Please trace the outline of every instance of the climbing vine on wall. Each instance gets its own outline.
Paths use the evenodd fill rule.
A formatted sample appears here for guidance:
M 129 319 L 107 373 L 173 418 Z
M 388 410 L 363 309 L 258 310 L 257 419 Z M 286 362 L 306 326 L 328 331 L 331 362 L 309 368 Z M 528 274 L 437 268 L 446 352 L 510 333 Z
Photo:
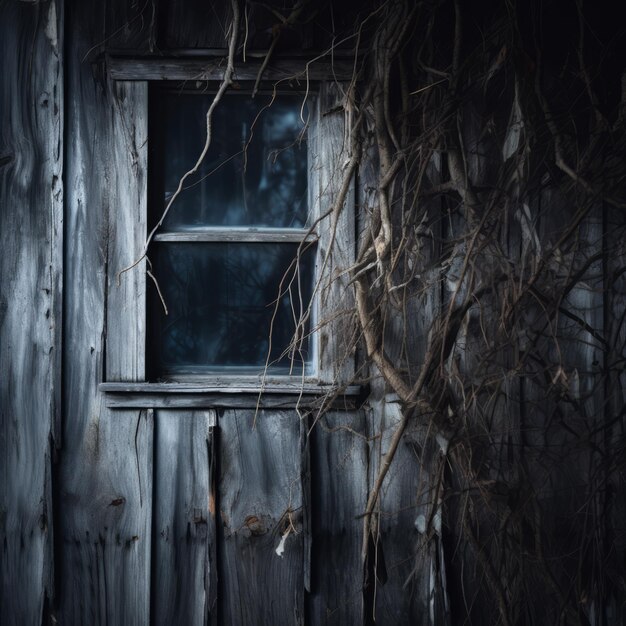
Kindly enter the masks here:
M 346 349 L 359 353 L 358 382 L 367 382 L 397 408 L 397 418 L 371 440 L 381 448 L 363 518 L 364 583 L 375 588 L 378 573 L 374 562 L 382 493 L 399 448 L 410 446 L 421 469 L 423 489 L 415 495 L 416 525 L 423 539 L 408 558 L 432 561 L 431 619 L 439 623 L 604 623 L 622 612 L 626 593 L 624 574 L 624 366 L 626 157 L 626 82 L 623 72 L 623 28 L 578 0 L 571 2 L 496 2 L 477 5 L 450 1 L 375 0 L 343 13 L 335 5 L 298 0 L 293 6 L 233 1 L 224 79 L 207 114 L 207 143 L 194 168 L 183 176 L 165 211 L 169 211 L 187 178 L 196 173 L 210 145 L 212 111 L 232 84 L 238 61 L 245 58 L 250 11 L 266 11 L 275 22 L 254 92 L 285 36 L 301 35 L 306 25 L 330 14 L 328 41 L 315 58 L 350 58 L 354 65 L 353 79 L 338 86 L 346 128 L 346 152 L 331 214 L 346 211 L 351 185 L 357 180 L 359 248 L 353 265 L 342 268 L 354 306 L 342 313 L 354 324 L 354 344 Z M 307 86 L 306 75 L 290 79 Z

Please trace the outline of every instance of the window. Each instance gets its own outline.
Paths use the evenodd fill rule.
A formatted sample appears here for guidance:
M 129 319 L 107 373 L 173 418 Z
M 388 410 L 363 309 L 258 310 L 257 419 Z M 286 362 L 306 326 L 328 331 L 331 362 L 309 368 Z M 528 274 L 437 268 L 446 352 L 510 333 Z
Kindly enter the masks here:
M 160 217 L 167 194 L 199 154 L 204 135 L 204 117 L 211 94 L 184 91 L 198 80 L 198 61 L 109 60 L 119 106 L 114 112 L 115 130 L 109 156 L 115 166 L 111 184 L 105 306 L 106 349 L 101 386 L 111 407 L 206 407 L 238 402 L 240 406 L 255 406 L 261 389 L 266 400 L 284 406 L 298 403 L 303 393 L 313 399 L 327 388 L 343 388 L 355 378 L 355 327 L 353 323 L 349 269 L 355 258 L 355 196 L 353 183 L 340 211 L 335 203 L 344 181 L 350 146 L 345 140 L 344 84 L 323 80 L 331 68 L 323 67 L 311 77 L 307 99 L 306 129 L 300 118 L 303 95 L 283 94 L 266 110 L 267 101 L 230 92 L 214 116 L 213 148 L 200 175 L 178 200 L 147 251 L 170 313 L 166 317 L 143 256 L 147 234 Z M 296 322 L 311 303 L 305 325 L 299 325 L 299 351 L 288 353 Z M 241 68 L 237 77 L 241 86 L 255 82 L 259 65 Z M 220 80 L 219 68 L 201 84 L 204 89 Z M 260 379 L 269 353 L 268 377 Z M 253 136 L 244 152 L 241 147 L 252 130 Z M 270 74 L 268 80 L 279 80 L 283 74 Z M 287 277 L 278 300 L 281 277 Z
M 154 287 L 148 291 L 148 375 L 155 380 L 216 373 L 255 374 L 263 372 L 280 375 L 315 375 L 315 342 L 310 332 L 316 316 L 310 299 L 313 291 L 317 238 L 309 194 L 309 162 L 306 138 L 308 110 L 299 94 L 262 95 L 231 94 L 225 96 L 213 112 L 211 145 L 198 174 L 187 180 L 184 189 L 174 201 L 153 241 L 150 256 L 161 294 Z M 149 217 L 154 225 L 160 218 L 184 173 L 192 168 L 205 142 L 205 115 L 214 95 L 154 87 L 150 98 Z

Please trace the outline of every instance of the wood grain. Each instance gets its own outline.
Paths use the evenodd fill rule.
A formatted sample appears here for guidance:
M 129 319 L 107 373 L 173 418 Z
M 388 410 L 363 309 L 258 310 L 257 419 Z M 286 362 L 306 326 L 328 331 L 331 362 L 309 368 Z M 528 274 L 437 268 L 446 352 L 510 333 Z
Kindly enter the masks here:
M 309 204 L 315 217 L 320 220 L 318 228 L 319 234 L 316 263 L 316 276 L 319 286 L 316 296 L 317 316 L 316 320 L 319 378 L 322 382 L 332 384 L 347 384 L 354 378 L 355 352 L 355 325 L 351 313 L 354 305 L 353 287 L 349 285 L 350 275 L 347 270 L 353 265 L 355 257 L 355 190 L 353 179 L 342 207 L 334 207 L 344 178 L 349 146 L 345 139 L 346 114 L 343 109 L 343 91 L 339 84 L 323 83 L 319 88 L 308 137 L 309 161 Z
M 206 58 L 191 58 L 143 57 L 131 58 L 109 57 L 107 61 L 107 68 L 112 80 L 125 80 L 220 81 L 224 78 L 225 59 Z M 263 74 L 264 80 L 270 82 L 282 81 L 285 88 L 301 83 L 302 90 L 306 87 L 306 81 L 322 81 L 332 76 L 337 80 L 349 80 L 352 76 L 354 65 L 353 61 L 342 59 L 333 60 L 325 57 L 310 63 L 303 59 L 276 59 L 269 62 Z M 245 63 L 236 63 L 234 73 L 234 81 L 255 81 L 263 63 L 257 59 L 252 59 Z
M 97 64 L 88 63 L 100 52 L 93 42 L 103 42 L 104 15 L 88 4 L 73 5 L 67 28 L 72 33 L 67 50 L 67 83 L 68 93 L 66 136 L 66 294 L 64 358 L 64 445 L 60 461 L 58 514 L 61 535 L 58 556 L 63 579 L 59 600 L 59 622 L 70 624 L 148 624 L 150 605 L 150 563 L 152 503 L 152 411 L 131 410 L 124 413 L 121 421 L 107 410 L 97 387 L 108 371 L 111 375 L 133 380 L 141 375 L 143 354 L 139 354 L 136 324 L 123 338 L 129 342 L 105 365 L 107 322 L 107 294 L 111 284 L 112 260 L 124 257 L 123 245 L 137 241 L 133 230 L 128 237 L 119 232 L 119 241 L 111 242 L 112 225 L 121 211 L 135 211 L 129 203 L 136 201 L 139 181 L 143 180 L 141 157 L 134 154 L 146 113 L 135 105 L 145 86 L 109 85 Z M 129 290 L 131 299 L 136 294 L 134 288 Z
M 254 624 L 304 624 L 304 608 L 302 508 L 303 504 L 300 449 L 301 423 L 296 411 L 279 411 L 227 410 L 219 417 L 220 441 L 219 519 L 218 528 L 218 557 L 220 565 L 220 622 L 225 625 Z M 276 554 L 284 536 L 284 553 Z
M 114 165 L 108 173 L 110 186 L 107 191 L 109 207 L 108 215 L 107 252 L 106 336 L 106 379 L 117 381 L 141 381 L 145 379 L 146 326 L 146 262 L 142 261 L 132 270 L 119 274 L 141 258 L 146 237 L 147 199 L 148 85 L 144 82 L 130 82 L 118 81 L 111 84 L 111 126 L 107 143 L 109 158 Z
M 0 4 L 0 57 L 3 61 L 0 76 L 0 248 L 2 255 L 0 271 L 0 622 L 4 625 L 39 624 L 48 619 L 47 613 L 54 596 L 52 471 L 51 464 L 53 448 L 61 445 L 59 428 L 60 408 L 61 347 L 63 163 L 63 1 L 53 0 L 46 4 L 4 3 Z
M 215 453 L 213 430 L 217 419 L 214 411 L 196 411 L 174 412 L 157 412 L 155 422 L 155 466 L 154 505 L 152 603 L 153 623 L 159 625 L 184 624 L 189 626 L 209 624 L 217 619 L 216 498 Z
M 157 12 L 160 2 L 156 0 L 141 0 L 134 2 L 129 2 L 125 0 L 107 0 L 106 7 L 105 41 L 107 49 L 112 48 L 146 52 L 153 52 L 157 47 Z
M 317 419 L 310 436 L 311 500 L 311 555 L 312 565 L 309 607 L 309 623 L 319 625 L 363 624 L 364 620 L 363 587 L 363 563 L 361 557 L 362 520 L 359 515 L 365 510 L 367 495 L 367 446 L 364 412 L 330 412 Z

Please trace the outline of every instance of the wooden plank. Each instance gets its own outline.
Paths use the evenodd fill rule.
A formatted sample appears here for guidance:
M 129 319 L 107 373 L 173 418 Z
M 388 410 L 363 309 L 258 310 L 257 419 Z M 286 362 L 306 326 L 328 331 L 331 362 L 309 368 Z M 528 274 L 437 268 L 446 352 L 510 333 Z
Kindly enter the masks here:
M 61 337 L 63 200 L 63 1 L 52 0 L 45 4 L 5 3 L 0 4 L 0 56 L 3 62 L 0 77 L 0 248 L 2 255 L 0 268 L 0 624 L 42 624 L 47 619 L 54 593 L 52 474 L 51 466 L 52 446 L 59 447 Z
M 68 29 L 72 34 L 67 50 L 66 81 L 69 93 L 66 130 L 66 293 L 64 359 L 64 445 L 60 463 L 58 515 L 61 535 L 57 550 L 64 578 L 59 599 L 59 622 L 71 624 L 147 624 L 150 616 L 150 563 L 152 500 L 152 443 L 153 419 L 151 411 L 131 410 L 123 412 L 121 421 L 107 410 L 96 385 L 105 377 L 106 308 L 113 250 L 117 259 L 120 248 L 111 244 L 111 228 L 116 212 L 130 210 L 138 195 L 131 182 L 140 180 L 140 159 L 132 173 L 118 171 L 119 164 L 129 164 L 129 146 L 115 136 L 123 123 L 130 123 L 123 137 L 134 138 L 135 112 L 139 129 L 144 123 L 142 110 L 132 111 L 120 99 L 137 94 L 143 87 L 114 87 L 104 80 L 99 67 L 86 62 L 102 52 L 93 42 L 104 42 L 104 15 L 88 3 L 75 5 L 68 14 Z M 114 358 L 107 367 L 110 375 L 139 376 L 141 371 L 136 339 L 126 334 L 130 344 L 127 357 Z
M 362 403 L 351 397 L 338 397 L 329 402 L 324 397 L 289 395 L 259 395 L 258 391 L 251 394 L 185 394 L 181 395 L 153 394 L 119 394 L 111 393 L 106 395 L 106 407 L 113 409 L 145 408 L 168 409 L 236 408 L 256 409 L 256 407 L 263 408 L 288 409 L 319 409 L 329 406 L 338 409 L 348 410 L 356 408 Z
M 311 591 L 309 603 L 309 623 L 319 625 L 363 624 L 364 620 L 363 591 L 363 564 L 361 556 L 362 532 L 363 523 L 360 516 L 365 509 L 367 497 L 367 469 L 368 465 L 365 414 L 359 411 L 346 413 L 329 412 L 317 419 L 310 436 L 311 464 L 311 506 L 312 558 Z
M 182 412 L 157 412 L 155 420 L 155 458 L 153 551 L 152 611 L 153 623 L 157 625 L 185 624 L 189 626 L 209 624 L 216 619 L 217 581 L 215 509 L 216 505 L 215 456 L 213 432 L 216 416 L 214 411 L 186 411 Z
M 223 0 L 169 0 L 161 3 L 159 14 L 159 29 L 161 37 L 161 47 L 169 51 L 176 48 L 189 49 L 199 48 L 218 49 L 224 46 L 227 39 L 231 20 L 231 3 Z M 244 57 L 248 57 L 262 49 L 266 52 L 277 31 L 281 29 L 280 40 L 275 50 L 279 54 L 285 51 L 300 51 L 305 42 L 310 26 L 310 16 L 305 12 L 300 19 L 306 23 L 295 23 L 286 29 L 270 8 L 276 9 L 287 18 L 294 3 L 253 3 L 241 4 L 241 21 L 239 37 L 239 43 L 244 49 Z
M 626 369 L 623 365 L 626 361 L 626 223 L 623 210 L 608 207 L 604 208 L 605 263 L 604 267 L 605 283 L 605 336 L 609 345 L 604 360 L 606 405 L 605 420 L 605 443 L 610 461 L 606 466 L 607 495 L 605 505 L 606 532 L 613 540 L 604 544 L 608 550 L 605 571 L 620 571 L 626 552 L 626 537 L 619 531 L 626 516 L 626 480 L 617 460 L 626 440 Z M 626 608 L 617 589 L 612 589 L 607 594 L 605 609 L 607 623 L 626 623 Z
M 109 132 L 110 154 L 116 165 L 110 172 L 108 200 L 110 206 L 107 245 L 106 348 L 106 379 L 117 381 L 142 381 L 145 377 L 146 324 L 145 297 L 146 282 L 145 260 L 132 270 L 120 275 L 121 271 L 141 258 L 146 237 L 147 195 L 148 85 L 144 82 L 118 82 L 111 84 L 112 122 Z
M 268 385 L 264 389 L 259 382 L 255 385 L 242 380 L 245 386 L 238 386 L 235 380 L 217 379 L 218 384 L 214 386 L 184 383 L 101 383 L 98 388 L 106 394 L 106 403 L 109 408 L 253 408 L 319 408 L 330 406 L 346 410 L 356 408 L 362 404 L 364 394 L 361 386 L 355 385 L 340 389 L 312 384 L 303 384 L 299 388 L 295 382 Z
M 153 52 L 157 47 L 156 43 L 157 35 L 157 13 L 159 0 L 129 2 L 125 0 L 106 0 L 106 23 L 105 40 L 107 49 L 112 48 L 146 52 Z
M 441 587 L 442 574 L 437 562 L 442 549 L 441 537 L 427 525 L 438 505 L 433 496 L 439 460 L 432 430 L 418 425 L 426 418 L 421 416 L 411 420 L 395 456 L 383 486 L 376 511 L 378 515 L 375 541 L 370 545 L 366 595 L 366 617 L 382 624 L 411 623 L 447 623 L 438 609 L 445 592 Z M 429 331 L 441 308 L 440 272 L 441 268 L 440 250 L 442 210 L 440 199 L 420 203 L 419 208 L 406 209 L 413 214 L 396 215 L 397 229 L 401 220 L 413 237 L 403 243 L 405 257 L 400 260 L 399 266 L 410 268 L 418 278 L 397 293 L 402 305 L 397 310 L 389 306 L 383 313 L 384 340 L 385 352 L 390 360 L 404 371 L 410 382 L 414 383 L 419 374 L 428 344 Z M 371 390 L 368 400 L 369 486 L 373 485 L 401 415 L 397 397 L 389 392 L 378 370 L 373 366 L 370 370 Z M 377 157 L 370 147 L 359 167 L 358 202 L 364 216 L 378 201 L 377 192 L 379 175 Z M 438 186 L 441 178 L 441 159 L 434 156 L 427 170 L 424 185 Z M 368 234 L 368 223 L 358 223 L 362 238 Z M 404 174 L 410 181 L 413 173 L 409 171 Z
M 301 422 L 296 411 L 281 411 L 227 410 L 219 417 L 220 455 L 219 507 L 221 520 L 218 526 L 218 557 L 220 565 L 220 622 L 225 625 L 254 624 L 304 624 L 304 608 L 302 505 L 303 507 L 300 443 Z
M 223 47 L 227 41 L 232 12 L 230 3 L 222 0 L 170 0 L 159 4 L 159 23 L 160 45 L 164 48 L 215 48 Z
M 261 392 L 265 395 L 279 394 L 327 396 L 333 394 L 341 396 L 359 396 L 363 390 L 362 385 L 350 385 L 343 388 L 304 382 L 271 379 L 263 381 L 255 377 L 222 377 L 208 378 L 199 383 L 186 383 L 182 382 L 168 383 L 116 382 L 102 383 L 98 386 L 101 391 L 115 393 L 174 394 L 195 394 L 202 393 L 225 394 L 257 394 Z
M 320 381 L 332 384 L 345 384 L 353 380 L 354 374 L 356 331 L 353 320 L 354 300 L 348 269 L 353 265 L 355 257 L 355 189 L 353 178 L 342 207 L 334 207 L 342 184 L 349 155 L 349 144 L 346 140 L 345 129 L 347 114 L 343 109 L 343 87 L 334 83 L 322 83 L 314 107 L 308 137 L 309 161 L 309 206 L 314 218 L 318 220 L 319 241 L 316 260 L 317 302 L 315 325 L 317 329 L 318 375 Z
M 422 553 L 419 549 L 422 538 L 416 525 L 417 516 L 423 510 L 418 507 L 420 499 L 425 488 L 422 482 L 420 461 L 417 448 L 411 441 L 424 439 L 423 433 L 411 433 L 409 429 L 397 451 L 382 488 L 378 508 L 378 534 L 369 555 L 375 562 L 370 564 L 368 602 L 377 624 L 419 623 L 427 615 L 428 605 L 427 593 L 430 564 L 429 552 Z M 400 418 L 400 407 L 393 396 L 383 393 L 379 386 L 373 386 L 373 393 L 370 397 L 370 427 L 377 438 L 370 454 L 370 486 L 374 480 L 382 459 L 387 452 L 391 438 Z M 432 468 L 425 464 L 424 471 L 429 472 Z M 414 428 L 418 425 L 414 420 L 410 426 Z
M 107 66 L 110 77 L 115 80 L 166 80 L 219 81 L 223 80 L 226 64 L 224 59 L 209 58 L 205 59 L 193 58 L 124 58 L 108 57 Z M 325 57 L 310 63 L 303 59 L 275 59 L 270 61 L 263 75 L 263 79 L 268 82 L 285 81 L 285 87 L 289 86 L 290 81 L 301 81 L 303 89 L 307 81 L 317 81 L 324 80 L 331 76 L 337 80 L 348 80 L 352 77 L 354 65 L 353 61 L 342 59 L 332 59 Z M 255 58 L 245 63 L 235 64 L 234 81 L 255 81 L 261 68 L 262 61 Z

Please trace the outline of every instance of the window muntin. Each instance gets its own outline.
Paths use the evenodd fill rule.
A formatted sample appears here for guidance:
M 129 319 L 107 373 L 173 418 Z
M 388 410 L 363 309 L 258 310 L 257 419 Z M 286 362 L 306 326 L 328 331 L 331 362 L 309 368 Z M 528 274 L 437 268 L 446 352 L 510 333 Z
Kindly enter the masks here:
M 305 125 L 301 119 L 302 97 L 297 95 L 261 96 L 237 95 L 225 96 L 213 113 L 211 148 L 196 177 L 188 180 L 183 193 L 176 199 L 155 239 L 150 255 L 156 277 L 169 310 L 166 316 L 155 289 L 148 304 L 149 328 L 149 373 L 153 379 L 219 372 L 245 374 L 265 371 L 275 374 L 311 375 L 314 371 L 314 349 L 309 312 L 314 272 L 316 240 L 308 231 L 307 183 L 308 171 Z M 181 93 L 160 89 L 153 94 L 151 110 L 150 210 L 152 222 L 156 222 L 183 174 L 193 166 L 204 144 L 205 116 L 213 95 Z M 306 313 L 307 322 L 298 328 L 297 350 L 290 346 L 299 322 Z

